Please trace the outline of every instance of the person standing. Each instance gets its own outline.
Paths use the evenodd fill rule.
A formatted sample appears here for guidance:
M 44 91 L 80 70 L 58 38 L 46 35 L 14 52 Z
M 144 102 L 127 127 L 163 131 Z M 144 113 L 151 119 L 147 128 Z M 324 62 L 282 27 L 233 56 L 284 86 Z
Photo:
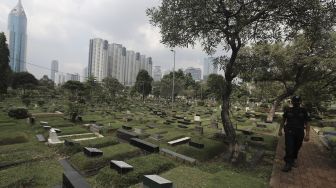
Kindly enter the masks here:
M 278 135 L 282 137 L 282 129 L 284 129 L 285 135 L 285 151 L 286 153 L 284 158 L 285 164 L 282 170 L 283 172 L 287 172 L 291 171 L 292 167 L 296 167 L 297 166 L 296 162 L 300 148 L 301 148 L 303 140 L 305 141 L 309 141 L 310 130 L 310 126 L 308 125 L 308 121 L 309 117 L 306 109 L 300 106 L 301 102 L 300 96 L 294 96 L 291 101 L 292 107 L 285 109 L 283 116 L 283 120 L 280 125 Z

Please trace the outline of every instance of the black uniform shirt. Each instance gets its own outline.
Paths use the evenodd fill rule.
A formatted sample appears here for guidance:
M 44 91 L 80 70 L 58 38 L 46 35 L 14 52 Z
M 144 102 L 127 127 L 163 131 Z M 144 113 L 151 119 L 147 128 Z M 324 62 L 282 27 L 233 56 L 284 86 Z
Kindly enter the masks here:
M 299 107 L 293 108 L 295 107 L 291 107 L 291 108 L 286 109 L 283 115 L 283 117 L 286 121 L 286 128 L 300 128 L 304 129 L 304 126 L 307 122 L 309 118 L 306 109 Z

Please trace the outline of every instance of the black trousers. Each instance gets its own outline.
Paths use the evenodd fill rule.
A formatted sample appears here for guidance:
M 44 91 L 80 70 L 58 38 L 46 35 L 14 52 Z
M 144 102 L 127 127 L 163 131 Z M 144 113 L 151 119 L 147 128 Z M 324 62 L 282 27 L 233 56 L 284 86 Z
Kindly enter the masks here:
M 284 159 L 286 163 L 293 164 L 294 160 L 296 160 L 297 159 L 300 148 L 301 148 L 304 137 L 304 129 L 300 128 L 285 128 L 285 149 L 286 153 Z

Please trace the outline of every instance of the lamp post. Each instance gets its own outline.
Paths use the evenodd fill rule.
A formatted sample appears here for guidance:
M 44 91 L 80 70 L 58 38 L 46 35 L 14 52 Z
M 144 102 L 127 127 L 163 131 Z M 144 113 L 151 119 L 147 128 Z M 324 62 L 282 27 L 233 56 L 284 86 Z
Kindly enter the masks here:
M 174 94 L 175 80 L 175 61 L 176 51 L 172 49 L 171 48 L 171 52 L 173 52 L 174 56 L 174 61 L 173 72 L 173 76 L 172 91 L 172 109 L 173 111 L 174 99 Z

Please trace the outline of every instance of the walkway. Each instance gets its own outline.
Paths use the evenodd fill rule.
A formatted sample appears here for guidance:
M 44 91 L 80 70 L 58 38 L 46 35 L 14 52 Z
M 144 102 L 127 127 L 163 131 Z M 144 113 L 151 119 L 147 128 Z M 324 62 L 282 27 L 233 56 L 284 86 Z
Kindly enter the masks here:
M 331 160 L 329 156 L 328 152 L 321 144 L 317 135 L 314 130 L 311 130 L 311 137 L 309 142 L 304 142 L 299 155 L 298 168 L 293 168 L 291 172 L 287 173 L 282 172 L 281 169 L 284 164 L 283 160 L 284 152 L 284 136 L 280 138 L 277 148 L 270 185 L 271 188 L 336 188 L 336 162 Z

